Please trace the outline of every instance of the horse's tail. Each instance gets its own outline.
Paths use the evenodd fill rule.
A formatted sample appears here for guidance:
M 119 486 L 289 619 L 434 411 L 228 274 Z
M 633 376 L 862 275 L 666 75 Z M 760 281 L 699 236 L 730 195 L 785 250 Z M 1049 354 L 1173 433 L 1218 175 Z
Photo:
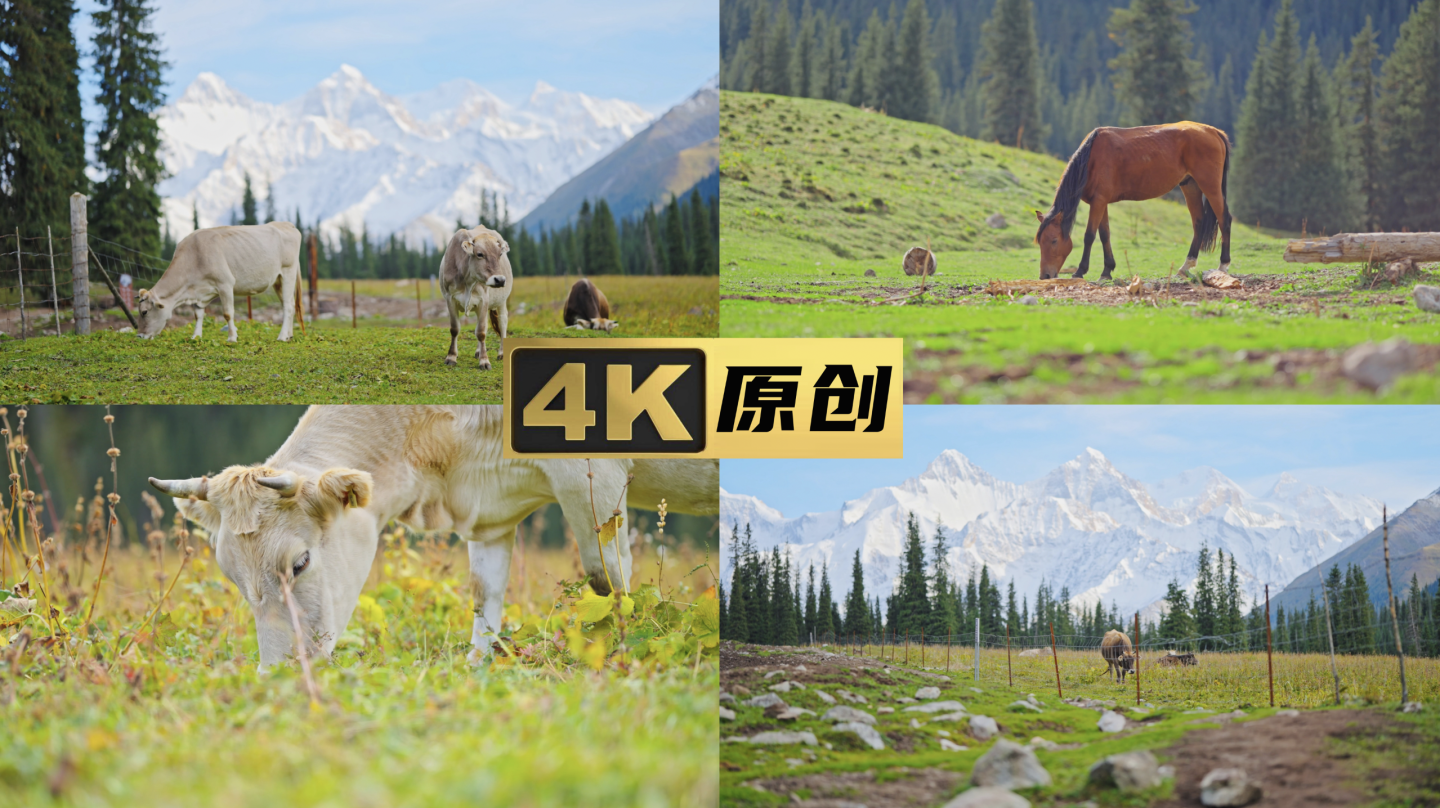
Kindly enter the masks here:
M 1208 252 L 1214 248 L 1216 237 L 1219 230 L 1218 220 L 1209 199 L 1202 199 L 1202 215 L 1197 227 L 1197 237 L 1199 249 Z M 1228 173 L 1230 158 L 1230 145 L 1228 137 L 1221 129 L 1220 134 L 1224 151 L 1224 161 L 1222 171 L 1221 193 L 1225 200 L 1225 223 L 1228 227 L 1232 221 L 1228 193 Z

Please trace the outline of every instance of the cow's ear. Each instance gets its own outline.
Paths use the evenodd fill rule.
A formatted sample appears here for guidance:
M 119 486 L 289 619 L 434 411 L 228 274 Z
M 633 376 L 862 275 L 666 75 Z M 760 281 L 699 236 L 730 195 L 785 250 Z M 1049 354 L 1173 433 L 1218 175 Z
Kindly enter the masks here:
M 501 256 L 509 253 L 510 247 L 503 237 L 497 235 L 497 239 L 499 242 L 501 250 Z
M 326 508 L 366 507 L 370 502 L 373 485 L 373 478 L 368 472 L 345 468 L 336 468 L 325 471 L 319 478 L 316 484 L 316 493 Z
M 182 516 L 204 528 L 210 536 L 212 541 L 221 524 L 221 513 L 214 505 L 207 501 L 187 498 L 173 498 L 176 508 Z
M 467 255 L 474 256 L 474 245 L 472 239 L 464 239 L 462 242 L 462 249 Z

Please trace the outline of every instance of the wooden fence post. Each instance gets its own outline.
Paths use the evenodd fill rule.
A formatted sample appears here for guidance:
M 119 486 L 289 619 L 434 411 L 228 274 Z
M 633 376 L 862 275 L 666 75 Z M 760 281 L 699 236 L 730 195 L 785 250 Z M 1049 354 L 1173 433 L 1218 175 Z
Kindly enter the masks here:
M 1382 538 L 1386 571 L 1388 601 L 1399 664 L 1399 671 L 1402 690 L 1401 697 L 1402 707 L 1408 700 L 1408 689 L 1405 672 L 1403 648 L 1399 626 L 1391 576 L 1390 557 L 1388 547 L 1388 515 L 1386 509 L 1382 505 Z
M 252 296 L 247 295 L 247 322 L 253 322 Z M 282 307 L 287 304 L 283 301 L 282 301 Z
M 1136 685 L 1136 703 L 1138 707 L 1141 703 L 1140 674 L 1140 624 L 1137 610 L 1135 614 L 1134 635 L 1135 633 L 1134 660 L 1134 670 Z
M 950 660 L 951 646 L 953 639 L 953 630 L 947 629 L 946 663 L 947 674 L 950 668 Z
M 309 282 L 311 317 L 312 322 L 318 320 L 318 303 L 317 299 L 318 291 L 317 246 L 315 231 L 309 232 Z
M 1052 645 L 1052 659 L 1054 666 L 1056 676 L 1057 690 L 1058 697 L 1063 700 L 1063 690 L 1061 683 L 1058 667 L 1058 656 L 1056 652 L 1056 646 L 1053 626 L 1053 622 L 1049 623 Z
M 75 192 L 70 198 L 70 208 L 72 263 L 72 304 L 76 334 L 84 336 L 90 334 L 90 309 L 88 262 L 89 255 L 86 206 L 87 196 Z
M 417 308 L 417 328 L 423 327 L 423 313 L 420 290 L 420 278 L 414 280 L 415 288 L 415 293 Z
M 1270 699 L 1270 706 L 1274 708 L 1273 667 L 1273 654 L 1271 630 L 1271 618 L 1270 605 L 1268 593 L 1268 583 L 1265 588 L 1266 613 L 1265 611 L 1266 623 L 1267 659 Z
M 58 284 L 56 278 L 54 259 L 53 240 L 53 235 L 51 231 L 51 227 L 47 225 L 47 241 L 52 279 L 52 287 L 54 298 L 54 316 L 56 327 L 56 335 L 59 336 L 61 332 L 59 313 L 60 299 L 58 291 Z
M 1333 629 L 1328 589 L 1322 576 L 1322 594 L 1325 604 L 1327 627 L 1327 637 L 1329 644 L 1330 659 L 1334 684 L 1335 705 L 1340 706 L 1340 692 L 1338 674 L 1335 657 Z
M 975 638 L 974 661 L 974 680 L 978 682 L 979 678 L 979 657 L 978 657 L 980 646 L 980 620 L 977 616 L 975 623 Z
M 16 243 L 17 275 L 19 294 L 19 306 L 21 325 L 20 335 L 22 340 L 27 338 L 27 323 L 25 307 L 22 254 L 22 244 L 18 227 L 15 229 Z
M 1010 638 L 1010 628 L 1007 621 L 1006 626 L 1006 640 L 1007 662 L 1007 672 L 1009 679 L 1009 684 L 1013 689 L 1013 670 L 1011 661 Z
M 357 328 L 356 305 L 356 294 L 355 289 L 356 287 L 355 282 L 352 278 L 351 284 L 352 298 L 352 329 Z

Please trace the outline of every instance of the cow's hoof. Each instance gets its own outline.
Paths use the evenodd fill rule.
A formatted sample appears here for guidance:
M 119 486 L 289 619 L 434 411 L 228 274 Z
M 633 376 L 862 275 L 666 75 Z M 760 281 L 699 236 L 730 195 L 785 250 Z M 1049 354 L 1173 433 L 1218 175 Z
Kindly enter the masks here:
M 448 366 L 453 366 L 457 365 L 457 358 L 454 354 L 449 356 L 445 357 L 444 363 Z
M 491 363 L 487 360 L 485 360 L 480 362 L 478 366 L 480 370 L 491 370 Z

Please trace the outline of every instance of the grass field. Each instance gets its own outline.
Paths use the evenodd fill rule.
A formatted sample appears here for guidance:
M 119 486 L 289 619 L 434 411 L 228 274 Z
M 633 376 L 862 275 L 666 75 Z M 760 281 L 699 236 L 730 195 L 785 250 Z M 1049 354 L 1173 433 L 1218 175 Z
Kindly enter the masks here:
M 79 531 L 52 545 L 44 573 L 36 563 L 17 587 L 17 536 L 11 522 L 0 599 L 12 605 L 26 595 L 40 602 L 30 613 L 0 608 L 0 806 L 73 805 L 219 806 L 324 805 L 708 806 L 717 800 L 715 749 L 717 667 L 701 639 L 704 604 L 717 616 L 706 559 L 691 549 L 671 554 L 663 564 L 653 550 L 640 550 L 632 583 L 637 609 L 620 627 L 612 614 L 590 624 L 577 609 L 593 606 L 573 584 L 580 572 L 573 551 L 517 551 L 507 595 L 506 628 L 519 653 L 477 670 L 465 661 L 472 617 L 464 547 L 388 531 L 361 603 L 331 661 L 316 661 L 313 679 L 319 698 L 311 700 L 305 674 L 296 663 L 259 675 L 252 615 L 242 597 L 221 574 L 203 538 L 151 527 L 151 547 L 111 547 L 92 623 L 85 620 L 104 543 Z M 55 593 L 53 620 L 45 618 L 45 591 Z M 183 565 L 181 548 L 187 540 L 196 552 Z
M 922 670 L 918 647 L 911 647 L 907 664 L 903 648 L 865 648 L 861 657 L 846 647 L 782 648 L 722 644 L 722 690 L 736 696 L 736 721 L 721 723 L 721 805 L 782 805 L 794 798 L 843 798 L 875 805 L 940 805 L 965 787 L 978 759 L 994 744 L 969 736 L 967 720 L 941 720 L 936 713 L 906 712 L 902 701 L 923 686 L 940 686 L 940 699 L 960 701 L 966 714 L 994 717 L 1004 738 L 1026 745 L 1036 736 L 1059 748 L 1037 748 L 1037 757 L 1053 778 L 1052 785 L 1021 792 L 1035 805 L 1070 806 L 1078 804 L 1143 806 L 1169 802 L 1183 782 L 1199 779 L 1172 749 L 1193 732 L 1233 724 L 1241 731 L 1285 708 L 1302 708 L 1298 718 L 1276 717 L 1272 721 L 1323 722 L 1334 699 L 1327 656 L 1276 655 L 1276 709 L 1269 707 L 1264 655 L 1201 655 L 1197 667 L 1156 669 L 1141 662 L 1141 702 L 1137 706 L 1134 679 L 1122 685 L 1108 680 L 1097 652 L 1059 652 L 1064 698 L 1091 700 L 1084 707 L 1062 701 L 1056 690 L 1054 661 L 1049 657 L 1012 658 L 1014 682 L 1011 686 L 1004 650 L 982 650 L 979 680 L 974 679 L 972 651 L 954 647 L 947 674 L 943 648 L 929 647 Z M 1346 706 L 1384 726 L 1384 731 L 1314 738 L 1315 752 L 1305 762 L 1299 745 L 1284 750 L 1291 778 L 1341 777 L 1346 788 L 1363 788 L 1378 805 L 1425 805 L 1440 797 L 1433 773 L 1440 768 L 1440 720 L 1433 711 L 1397 716 L 1399 689 L 1392 657 L 1340 658 Z M 1109 754 L 1147 748 L 1181 771 L 1174 780 L 1144 792 L 1126 794 L 1088 784 L 1089 766 Z M 815 692 L 818 688 L 835 697 L 841 688 L 867 701 L 851 705 L 874 715 L 887 749 L 875 752 L 819 718 L 830 707 Z M 789 704 L 817 712 L 780 725 L 743 701 L 789 678 L 806 686 L 780 695 Z M 722 740 L 774 730 L 812 731 L 822 746 L 753 745 Z M 1408 660 L 1412 699 L 1435 699 L 1440 672 L 1435 660 Z M 1118 710 L 1126 719 L 1126 729 L 1110 735 L 1097 728 L 1098 705 Z M 1279 749 L 1262 750 L 1245 767 L 1257 774 Z M 1039 710 L 1014 705 L 1032 694 L 1039 700 Z M 942 749 L 941 738 L 969 747 L 961 752 Z M 912 802 L 884 802 L 885 793 L 905 794 Z M 1269 780 L 1266 789 L 1282 790 L 1287 784 Z M 1270 791 L 1266 800 L 1294 805 Z M 762 674 L 783 669 L 777 678 Z
M 1398 286 L 1377 282 L 1358 266 L 1284 263 L 1282 235 L 1236 222 L 1232 233 L 1233 272 L 1248 282 L 1243 292 L 1221 292 L 1174 278 L 1192 237 L 1184 205 L 1162 200 L 1114 205 L 1110 211 L 1117 280 L 1140 276 L 1152 289 L 1138 298 L 1119 286 L 1098 283 L 1040 294 L 1034 306 L 982 293 L 991 280 L 1032 280 L 1038 277 L 1034 209 L 1048 209 L 1064 163 L 1053 158 L 954 136 L 938 127 L 903 121 L 829 102 L 726 92 L 721 103 L 721 285 L 722 337 L 903 337 L 906 341 L 906 402 L 1414 402 L 1440 399 L 1434 368 L 1440 352 L 1440 316 L 1416 310 L 1409 293 L 1415 282 L 1440 283 L 1434 266 Z M 1418 370 L 1377 394 L 1340 375 L 1341 353 L 1356 344 L 1394 337 L 1424 345 Z M 919 284 L 900 271 L 902 253 L 927 241 L 936 252 L 938 273 L 923 297 L 912 297 Z M 1087 279 L 1097 281 L 1103 264 L 1097 241 Z M 1218 253 L 1206 253 L 1200 268 L 1214 267 Z M 1002 228 L 985 224 L 997 212 L 1006 220 Z M 1066 264 L 1079 264 L 1079 247 Z
M 240 342 L 229 345 L 225 331 L 209 321 L 200 340 L 190 340 L 191 327 L 169 328 L 152 341 L 111 330 L 98 331 L 85 338 L 67 336 L 0 340 L 0 400 L 87 403 L 500 403 L 502 383 L 500 366 L 481 372 L 476 366 L 473 315 L 462 332 L 457 367 L 442 364 L 450 336 L 445 315 L 427 316 L 426 327 L 416 328 L 413 285 L 397 286 L 394 281 L 362 281 L 356 289 L 371 310 L 391 315 L 362 317 L 352 329 L 349 316 L 349 281 L 324 281 L 320 291 L 341 296 L 344 311 L 306 326 L 310 332 L 285 343 L 277 342 L 278 326 L 267 322 L 246 322 L 240 301 Z M 622 323 L 612 336 L 716 337 L 719 323 L 715 277 L 619 277 L 603 278 L 602 286 L 612 303 L 612 316 Z M 564 330 L 560 310 L 572 278 L 519 278 L 510 299 L 509 334 L 514 337 L 593 337 L 604 333 Z M 279 308 L 274 295 L 254 300 L 258 314 Z M 433 313 L 437 307 L 422 283 L 423 304 Z M 493 364 L 496 347 L 488 345 Z

